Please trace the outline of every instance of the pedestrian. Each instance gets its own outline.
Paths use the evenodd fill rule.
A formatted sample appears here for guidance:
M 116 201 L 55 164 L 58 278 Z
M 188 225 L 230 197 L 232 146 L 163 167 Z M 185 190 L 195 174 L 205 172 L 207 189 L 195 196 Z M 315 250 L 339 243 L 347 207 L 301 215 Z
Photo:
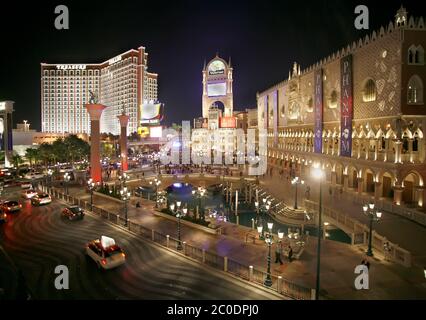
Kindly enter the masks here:
M 275 263 L 278 263 L 279 262 L 281 266 L 283 263 L 281 258 L 282 252 L 282 243 L 283 242 L 279 241 L 276 246 L 275 248 L 275 252 L 276 256 Z
M 289 262 L 292 262 L 292 258 L 293 252 L 292 248 L 289 244 L 288 250 L 289 248 L 288 255 Z

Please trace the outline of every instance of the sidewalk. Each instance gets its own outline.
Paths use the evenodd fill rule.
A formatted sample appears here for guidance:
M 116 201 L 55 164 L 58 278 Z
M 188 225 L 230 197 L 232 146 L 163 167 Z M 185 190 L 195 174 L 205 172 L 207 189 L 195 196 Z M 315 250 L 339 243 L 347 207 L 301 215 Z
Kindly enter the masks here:
M 426 282 L 423 276 L 423 272 L 418 272 L 377 259 L 371 260 L 370 277 L 370 290 L 357 291 L 354 287 L 354 269 L 364 257 L 364 253 L 357 248 L 342 243 L 326 240 L 322 242 L 321 265 L 321 294 L 328 298 L 335 299 L 396 299 L 419 298 L 426 299 Z M 228 224 L 223 235 L 213 235 L 181 224 L 181 239 L 189 244 L 211 251 L 248 266 L 251 265 L 265 271 L 267 263 L 267 246 L 263 243 L 245 243 L 245 235 L 249 228 Z M 314 288 L 316 276 L 316 238 L 309 238 L 300 260 L 296 260 L 290 263 L 285 259 L 283 266 L 273 263 L 271 267 L 272 273 L 304 286 Z M 153 202 L 141 200 L 141 208 L 136 208 L 134 204 L 137 198 L 133 198 L 128 205 L 128 218 L 133 221 L 172 237 L 176 237 L 177 231 L 177 226 L 175 222 L 153 215 Z M 116 201 L 94 196 L 94 205 L 109 211 L 122 214 L 123 210 L 123 205 Z M 90 195 L 81 188 L 70 188 L 70 194 L 90 202 Z M 272 249 L 272 263 L 275 258 L 273 247 Z
M 374 223 L 373 227 L 379 234 L 384 236 L 392 242 L 411 252 L 413 259 L 413 264 L 421 267 L 426 266 L 426 228 L 412 221 L 386 211 L 384 211 L 380 221 Z M 334 196 L 330 196 L 328 186 L 323 186 L 322 194 L 323 206 L 331 207 L 353 218 L 366 225 L 369 223 L 368 218 L 363 213 L 360 205 L 346 199 L 350 199 L 350 194 L 346 196 L 338 194 Z M 264 178 L 260 182 L 261 186 L 275 197 L 282 200 L 289 206 L 293 207 L 295 196 L 295 187 L 285 178 L 281 179 L 277 176 Z M 317 202 L 319 201 L 319 191 L 318 182 L 312 181 L 305 181 L 305 185 L 298 185 L 298 206 L 303 207 L 303 201 L 305 197 L 306 184 L 310 186 L 310 200 Z

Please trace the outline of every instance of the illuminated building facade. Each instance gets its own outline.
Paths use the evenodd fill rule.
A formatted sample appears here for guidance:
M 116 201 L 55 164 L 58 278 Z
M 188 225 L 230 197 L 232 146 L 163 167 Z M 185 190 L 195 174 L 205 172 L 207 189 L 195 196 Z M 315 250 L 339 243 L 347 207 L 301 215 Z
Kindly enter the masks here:
M 89 101 L 91 91 L 97 95 L 100 103 L 108 107 L 104 112 L 101 119 L 101 132 L 119 134 L 120 126 L 117 117 L 124 110 L 130 117 L 127 129 L 129 133 L 137 131 L 141 117 L 141 109 L 145 101 L 158 100 L 157 78 L 158 74 L 147 72 L 148 56 L 143 46 L 136 49 L 132 49 L 104 62 L 97 64 L 53 64 L 41 63 L 41 100 L 42 132 L 90 133 L 90 118 L 84 107 Z
M 423 18 L 408 17 L 405 9 L 401 8 L 396 14 L 395 21 L 336 52 L 304 70 L 296 62 L 287 80 L 257 94 L 258 114 L 258 127 L 268 129 L 268 168 L 272 174 L 284 170 L 293 175 L 302 176 L 309 174 L 309 167 L 316 162 L 325 169 L 327 181 L 333 191 L 354 193 L 360 199 L 372 199 L 379 203 L 397 206 L 404 204 L 420 209 L 424 208 L 425 190 L 424 183 L 426 176 L 424 132 L 426 128 L 426 106 L 424 100 L 424 86 L 426 79 L 424 51 L 426 47 L 426 30 Z

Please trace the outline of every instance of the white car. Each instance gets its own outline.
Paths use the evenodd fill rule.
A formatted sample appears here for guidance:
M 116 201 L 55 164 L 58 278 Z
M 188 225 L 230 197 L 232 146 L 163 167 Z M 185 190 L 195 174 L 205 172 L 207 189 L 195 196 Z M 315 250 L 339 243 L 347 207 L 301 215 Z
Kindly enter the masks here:
M 52 200 L 49 194 L 42 192 L 40 192 L 31 198 L 31 204 L 34 205 L 39 206 L 44 204 L 48 204 L 52 202 Z
M 32 173 L 28 173 L 23 177 L 26 179 L 39 179 L 44 178 L 44 174 L 40 172 L 30 172 Z
M 31 189 L 32 190 L 27 190 L 22 192 L 22 197 L 26 199 L 30 199 L 37 195 L 37 192 L 36 191 Z
M 86 254 L 96 262 L 98 268 L 111 269 L 119 266 L 125 263 L 125 254 L 121 248 L 117 245 L 115 243 L 114 239 L 108 237 L 102 236 L 101 239 L 97 239 L 92 241 L 87 244 L 86 249 Z
M 31 189 L 32 187 L 32 183 L 30 182 L 22 182 L 21 185 L 21 189 Z

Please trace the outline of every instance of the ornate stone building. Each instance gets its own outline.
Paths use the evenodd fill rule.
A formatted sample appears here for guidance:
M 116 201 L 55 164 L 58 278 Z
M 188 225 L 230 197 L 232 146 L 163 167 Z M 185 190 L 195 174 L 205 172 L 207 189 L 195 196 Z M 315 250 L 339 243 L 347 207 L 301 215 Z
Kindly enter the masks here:
M 426 128 L 426 106 L 424 100 L 424 84 L 426 80 L 426 67 L 424 61 L 424 49 L 426 45 L 426 31 L 423 17 L 408 17 L 405 9 L 401 7 L 397 13 L 394 21 L 345 47 L 304 70 L 295 63 L 288 79 L 264 91 L 257 94 L 259 128 L 268 128 L 268 164 L 273 173 L 284 170 L 294 175 L 304 176 L 309 173 L 308 168 L 315 163 L 321 165 L 326 170 L 326 179 L 334 191 L 353 191 L 373 197 L 377 200 L 388 200 L 397 205 L 403 204 L 423 208 L 426 195 L 424 185 L 426 179 L 425 148 L 424 132 Z

